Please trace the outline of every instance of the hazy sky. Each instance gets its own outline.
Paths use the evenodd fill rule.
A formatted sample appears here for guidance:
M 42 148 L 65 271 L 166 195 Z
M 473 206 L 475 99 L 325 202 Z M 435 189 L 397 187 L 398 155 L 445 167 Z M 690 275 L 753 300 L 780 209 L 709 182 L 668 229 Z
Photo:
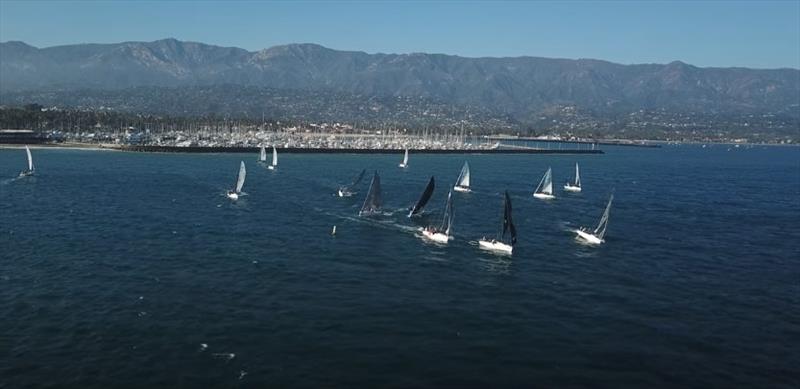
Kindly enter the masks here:
M 621 63 L 666 63 L 677 59 L 699 66 L 740 66 L 764 68 L 789 67 L 800 68 L 800 0 L 772 1 L 583 2 L 579 1 L 550 2 L 450 1 L 428 2 L 360 2 L 160 1 L 30 1 L 0 0 L 0 41 L 21 40 L 38 47 L 89 42 L 151 41 L 168 37 L 255 50 L 286 43 L 316 43 L 335 49 L 391 53 L 427 52 L 471 56 L 531 56 L 603 59 Z

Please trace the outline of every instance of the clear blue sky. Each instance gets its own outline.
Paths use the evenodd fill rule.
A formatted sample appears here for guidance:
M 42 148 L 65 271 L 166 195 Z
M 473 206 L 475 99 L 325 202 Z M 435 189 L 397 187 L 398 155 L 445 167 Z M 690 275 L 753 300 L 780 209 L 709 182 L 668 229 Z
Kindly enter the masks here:
M 700 66 L 741 66 L 763 68 L 789 67 L 800 68 L 800 0 L 775 1 L 639 2 L 633 1 L 501 2 L 497 1 L 373 2 L 145 1 L 30 1 L 0 0 L 0 41 L 20 40 L 38 47 L 91 42 L 150 41 L 168 37 L 255 50 L 286 43 L 316 43 L 335 49 L 391 53 L 428 52 L 471 56 L 531 56 L 603 59 L 620 63 L 664 63 L 677 60 Z

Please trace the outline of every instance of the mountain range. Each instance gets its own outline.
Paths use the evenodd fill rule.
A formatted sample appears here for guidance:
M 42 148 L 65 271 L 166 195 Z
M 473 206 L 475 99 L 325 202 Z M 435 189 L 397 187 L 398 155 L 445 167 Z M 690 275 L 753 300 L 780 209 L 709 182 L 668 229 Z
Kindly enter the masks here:
M 393 97 L 416 98 L 464 107 L 480 107 L 523 123 L 533 120 L 542 112 L 553 107 L 568 105 L 591 111 L 628 112 L 639 110 L 665 110 L 674 112 L 749 113 L 800 116 L 800 69 L 701 68 L 677 61 L 666 64 L 640 64 L 626 65 L 591 59 L 557 59 L 534 57 L 492 58 L 470 58 L 451 55 L 418 53 L 404 54 L 371 54 L 353 51 L 339 51 L 312 44 L 289 44 L 256 51 L 168 39 L 150 42 L 127 42 L 112 44 L 84 44 L 39 48 L 18 41 L 0 42 L 0 95 L 23 95 L 35 92 L 85 90 L 120 90 L 139 87 L 164 87 L 173 88 L 227 85 L 269 88 L 273 90 L 297 90 L 342 93 L 364 99 Z

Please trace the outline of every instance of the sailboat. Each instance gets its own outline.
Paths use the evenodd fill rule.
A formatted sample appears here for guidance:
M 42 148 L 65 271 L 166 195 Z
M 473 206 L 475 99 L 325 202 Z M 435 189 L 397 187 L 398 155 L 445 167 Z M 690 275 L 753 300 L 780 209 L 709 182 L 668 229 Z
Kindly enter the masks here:
M 403 162 L 398 165 L 400 168 L 404 168 L 408 167 L 408 159 L 409 155 L 408 152 L 408 148 L 405 148 Z
M 517 233 L 512 218 L 512 207 L 510 198 L 508 193 L 506 190 L 504 197 L 503 209 L 502 226 L 501 230 L 498 234 L 497 238 L 491 240 L 484 237 L 479 240 L 479 247 L 488 250 L 512 254 L 517 238 Z M 506 234 L 509 233 L 509 239 L 506 241 Z
M 27 155 L 27 163 L 28 161 L 27 169 L 23 170 L 19 173 L 19 177 L 23 177 L 30 176 L 34 175 L 35 171 L 31 152 L 28 146 L 26 145 L 25 147 Z
M 260 151 L 260 153 L 258 161 L 259 163 L 266 164 L 267 162 L 267 155 L 266 150 L 264 146 L 261 146 Z
M 380 178 L 376 170 L 375 171 L 366 197 L 361 209 L 359 212 L 359 216 L 370 215 L 376 213 L 380 210 L 382 203 L 382 199 L 380 183 Z
M 416 203 L 409 211 L 408 217 L 411 217 L 420 213 L 428 202 L 434 190 L 435 186 L 435 181 L 432 175 L 425 189 L 420 197 Z
M 600 244 L 604 243 L 604 237 L 608 225 L 610 210 L 614 197 L 613 192 L 610 196 L 608 203 L 598 225 L 594 230 L 584 227 L 582 227 L 576 230 L 577 238 L 581 239 L 590 244 Z
M 350 197 L 356 193 L 352 191 L 356 185 L 360 183 L 364 176 L 367 169 L 363 169 L 359 175 L 354 179 L 350 185 L 346 185 L 340 186 L 337 193 L 339 197 Z
M 445 244 L 453 238 L 450 234 L 452 226 L 453 215 L 452 202 L 452 191 L 449 191 L 445 207 L 445 211 L 441 225 L 438 228 L 430 226 L 422 230 L 423 237 L 427 238 L 436 242 Z
M 556 197 L 553 195 L 552 172 L 549 167 L 545 174 L 542 178 L 533 195 L 535 198 L 544 199 L 553 199 Z
M 270 165 L 268 165 L 268 169 L 273 170 L 275 170 L 277 167 L 278 161 L 278 157 L 277 152 L 275 146 L 273 146 L 272 149 L 273 153 L 272 164 Z
M 459 176 L 457 180 L 456 184 L 453 189 L 459 192 L 467 192 L 465 193 L 471 192 L 470 185 L 470 171 L 468 162 L 465 161 Z
M 566 191 L 573 192 L 581 192 L 581 184 L 580 179 L 579 166 L 577 162 L 576 161 L 575 170 L 575 181 L 576 182 L 572 183 L 567 182 L 564 186 L 564 190 Z
M 246 170 L 245 165 L 243 161 L 241 161 L 240 166 L 239 172 L 237 177 L 237 181 L 235 187 L 227 192 L 227 197 L 233 200 L 238 200 L 239 196 L 242 192 L 242 188 L 245 180 L 246 174 Z

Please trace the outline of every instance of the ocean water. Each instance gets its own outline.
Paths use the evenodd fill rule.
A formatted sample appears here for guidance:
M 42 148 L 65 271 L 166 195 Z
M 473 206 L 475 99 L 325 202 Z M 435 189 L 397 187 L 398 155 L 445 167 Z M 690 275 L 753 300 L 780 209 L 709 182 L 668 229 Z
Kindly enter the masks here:
M 37 177 L 14 179 L 26 160 L 22 149 L 0 149 L 0 388 L 69 387 L 92 388 L 130 387 L 744 387 L 797 388 L 800 379 L 800 148 L 776 147 L 731 148 L 719 145 L 706 148 L 685 146 L 656 149 L 606 147 L 606 155 L 411 155 L 409 169 L 398 169 L 401 155 L 282 155 L 277 172 L 255 164 L 256 154 L 155 154 L 34 148 Z M 443 247 L 418 238 L 418 226 L 439 223 L 446 195 L 465 159 L 471 163 L 474 194 L 455 193 L 454 241 Z M 356 217 L 369 182 L 367 177 L 354 198 L 334 197 L 337 185 L 350 180 L 363 168 L 380 171 L 386 214 L 368 219 Z M 511 192 L 519 241 L 512 258 L 478 250 L 473 240 L 499 230 L 503 190 Z M 576 242 L 570 229 L 597 223 L 611 190 L 616 194 L 605 245 L 593 248 Z M 404 214 L 434 174 L 438 186 L 423 218 L 411 221 Z M 551 165 L 558 198 L 549 202 L 532 198 L 531 191 Z M 233 204 L 223 194 L 233 184 L 240 159 L 247 163 L 246 195 Z M 575 162 L 580 162 L 584 192 L 567 195 L 559 189 L 573 175 Z

